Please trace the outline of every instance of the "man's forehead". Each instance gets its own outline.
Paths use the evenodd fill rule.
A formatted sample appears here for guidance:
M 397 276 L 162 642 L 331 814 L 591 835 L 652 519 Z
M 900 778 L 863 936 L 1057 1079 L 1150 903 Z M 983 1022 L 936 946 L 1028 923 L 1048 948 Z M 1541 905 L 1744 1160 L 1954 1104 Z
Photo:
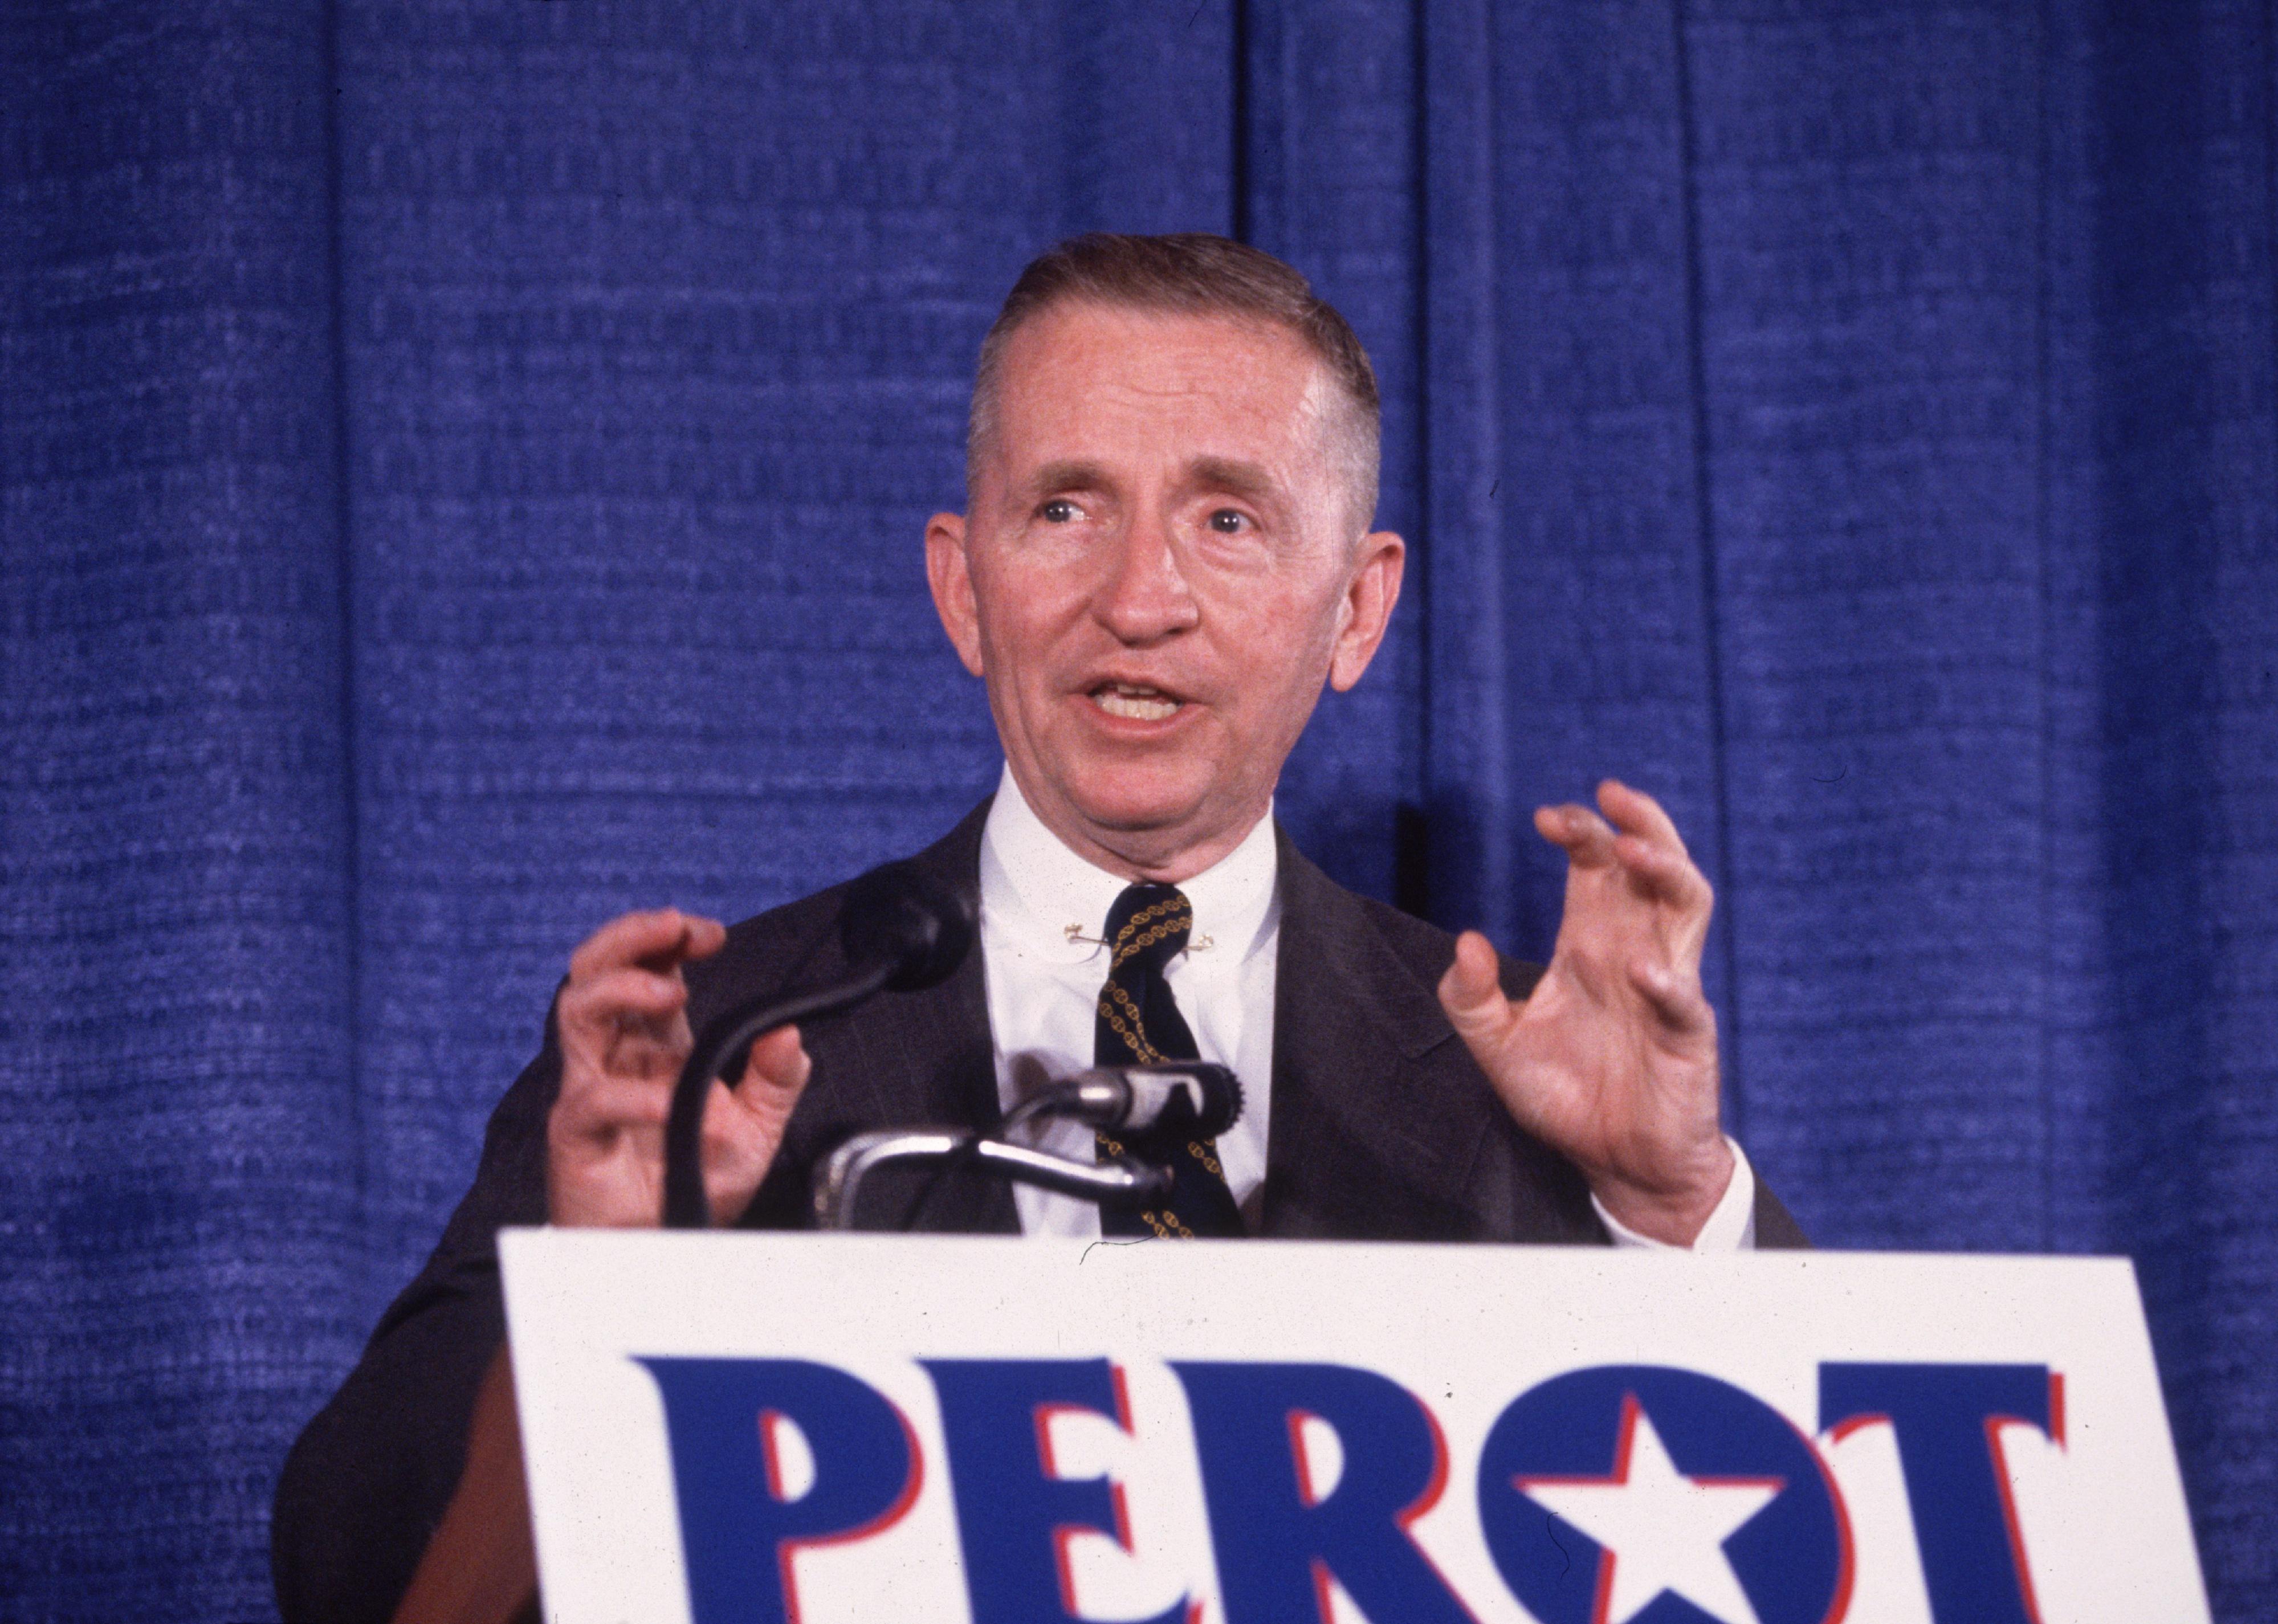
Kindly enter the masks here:
M 1024 324 L 1007 345 L 998 381 L 1000 424 L 1036 444 L 1003 447 L 1021 461 L 1066 461 L 1079 454 L 1050 446 L 1057 433 L 1141 424 L 1162 430 L 1189 427 L 1235 436 L 1243 442 L 1196 454 L 1230 463 L 1256 463 L 1259 458 L 1241 452 L 1287 444 L 1318 426 L 1335 388 L 1326 368 L 1298 335 L 1273 324 L 1211 314 L 1137 310 L 1086 303 L 1055 306 Z
M 1240 347 L 1251 345 L 1286 349 L 1297 357 L 1311 359 L 1311 348 L 1297 332 L 1281 321 L 1234 310 L 1168 309 L 1070 296 L 1057 301 L 1029 316 L 1011 335 L 1006 357 L 1026 347 L 1033 350 L 1049 344 L 1074 342 L 1144 353 L 1159 352 L 1167 346 L 1191 342 L 1205 347 Z

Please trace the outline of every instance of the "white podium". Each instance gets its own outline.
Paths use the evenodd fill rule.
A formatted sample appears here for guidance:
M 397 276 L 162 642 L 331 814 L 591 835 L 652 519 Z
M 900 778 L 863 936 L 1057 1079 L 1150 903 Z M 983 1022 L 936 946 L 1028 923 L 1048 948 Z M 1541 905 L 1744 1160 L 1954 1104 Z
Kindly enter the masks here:
M 2126 1261 L 1781 1253 L 1708 1258 L 1568 1248 L 520 1231 L 501 1237 L 511 1345 L 546 1616 L 564 1624 L 1089 1620 L 1166 1624 L 2188 1624 L 2208 1614 L 2131 1266 Z

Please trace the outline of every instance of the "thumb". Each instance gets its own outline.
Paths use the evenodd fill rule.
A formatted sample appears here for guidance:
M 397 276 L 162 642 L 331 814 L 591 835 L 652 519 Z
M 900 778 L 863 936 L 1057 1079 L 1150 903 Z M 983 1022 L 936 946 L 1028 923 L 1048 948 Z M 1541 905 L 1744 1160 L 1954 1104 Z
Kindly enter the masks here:
M 761 1114 L 787 1117 L 811 1075 L 811 1064 L 797 1026 L 789 1025 L 768 1032 L 752 1044 L 744 1072 L 736 1087 L 738 1097 L 751 1109 Z
M 1457 938 L 1455 958 L 1437 986 L 1440 1003 L 1460 1036 L 1472 1044 L 1497 1033 L 1510 1020 L 1510 1006 L 1501 989 L 1498 957 L 1489 941 L 1478 931 L 1466 931 Z

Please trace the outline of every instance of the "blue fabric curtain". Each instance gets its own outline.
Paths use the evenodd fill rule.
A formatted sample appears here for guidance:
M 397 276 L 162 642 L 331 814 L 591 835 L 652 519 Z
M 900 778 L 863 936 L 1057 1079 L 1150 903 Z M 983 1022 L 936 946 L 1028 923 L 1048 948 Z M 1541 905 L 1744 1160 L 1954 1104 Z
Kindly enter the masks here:
M 264 1615 L 266 1504 L 283 1450 L 435 1234 L 572 943 L 610 912 L 661 899 L 738 916 L 910 848 L 946 826 L 994 776 L 987 713 L 933 628 L 917 565 L 924 515 L 958 501 L 962 401 L 978 337 L 1021 262 L 1085 227 L 1233 231 L 1296 262 L 1357 324 L 1388 396 L 1384 520 L 1416 543 L 1410 592 L 1379 667 L 1323 712 L 1285 777 L 1281 808 L 1303 844 L 1348 882 L 1540 955 L 1556 917 L 1557 868 L 1526 814 L 1612 772 L 1665 796 L 1721 892 L 1712 956 L 1736 1119 L 1765 1172 L 1829 1245 L 2130 1253 L 2139 1263 L 2218 1615 L 2278 1617 L 2278 339 L 2271 0 L 27 0 L 0 9 L 0 1611 L 31 1619 Z

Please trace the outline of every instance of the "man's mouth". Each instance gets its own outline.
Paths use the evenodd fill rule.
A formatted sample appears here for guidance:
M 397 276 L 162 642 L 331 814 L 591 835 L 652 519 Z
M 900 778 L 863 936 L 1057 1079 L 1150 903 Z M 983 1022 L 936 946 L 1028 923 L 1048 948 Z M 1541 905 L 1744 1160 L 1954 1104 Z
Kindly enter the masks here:
M 1091 690 L 1090 698 L 1106 713 L 1124 719 L 1145 721 L 1165 721 L 1177 713 L 1183 701 L 1152 687 L 1107 681 Z

